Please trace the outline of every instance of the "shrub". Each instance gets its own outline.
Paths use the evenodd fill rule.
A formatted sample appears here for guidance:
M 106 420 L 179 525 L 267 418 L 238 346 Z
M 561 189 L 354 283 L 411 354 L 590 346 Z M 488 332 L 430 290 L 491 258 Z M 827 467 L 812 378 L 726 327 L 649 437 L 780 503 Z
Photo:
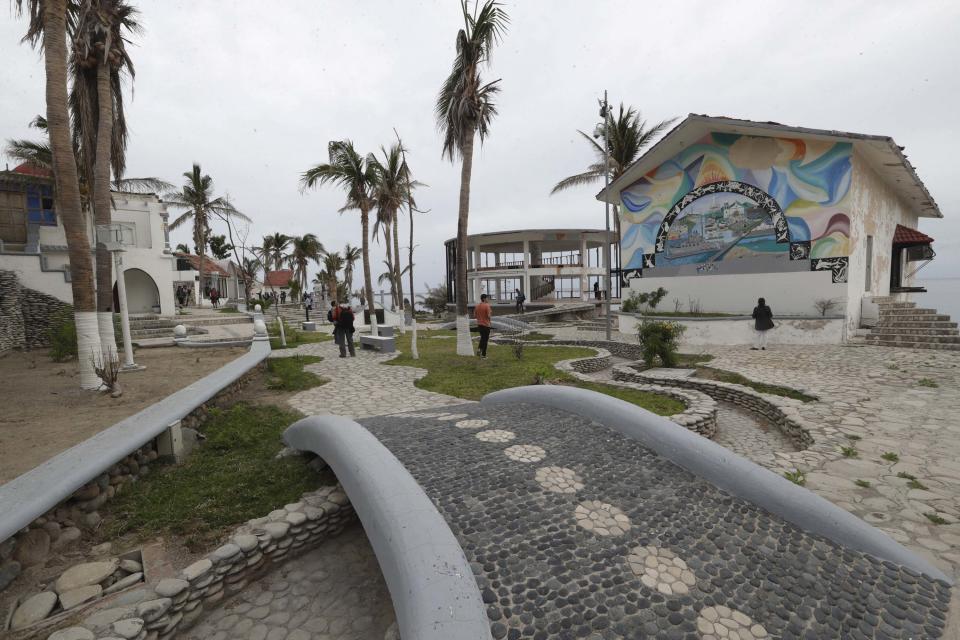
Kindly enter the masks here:
M 885 452 L 880 457 L 889 462 L 893 462 L 895 463 L 899 461 L 899 457 L 896 453 L 892 452 Z
M 857 450 L 853 447 L 847 446 L 843 446 L 845 447 L 841 447 L 841 452 L 844 457 L 849 458 L 853 458 L 858 456 Z
M 659 321 L 642 321 L 638 328 L 638 340 L 642 350 L 642 357 L 647 366 L 652 366 L 656 358 L 665 367 L 674 367 L 677 363 L 677 353 L 680 339 L 687 327 L 675 322 Z
M 934 388 L 940 387 L 937 382 L 929 378 L 923 378 L 918 381 L 917 385 L 925 387 Z
M 621 303 L 621 311 L 629 313 L 639 312 L 641 308 L 645 306 L 652 310 L 661 302 L 668 292 L 662 286 L 654 291 L 645 293 L 637 292 L 632 292 L 628 298 Z
M 271 306 L 272 302 L 271 300 L 267 299 L 250 298 L 247 302 L 248 310 L 252 312 L 257 304 L 261 305 L 262 311 L 266 311 Z
M 871 483 L 868 481 L 860 479 L 855 480 L 856 485 L 863 488 L 867 488 L 871 487 Z
M 49 353 L 50 358 L 56 362 L 62 362 L 76 358 L 78 354 L 77 337 L 76 327 L 72 310 L 68 309 L 62 311 L 55 316 L 48 334 L 50 344 Z
M 805 473 L 799 470 L 795 470 L 793 471 L 789 471 L 784 473 L 784 477 L 795 484 L 799 486 L 804 486 L 806 482 L 806 478 Z

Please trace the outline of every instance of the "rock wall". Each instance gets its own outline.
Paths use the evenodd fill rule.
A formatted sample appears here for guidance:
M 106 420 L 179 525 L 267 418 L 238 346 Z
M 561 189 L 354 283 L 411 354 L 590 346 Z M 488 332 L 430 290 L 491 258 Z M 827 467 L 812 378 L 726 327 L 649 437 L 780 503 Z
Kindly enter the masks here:
M 15 348 L 33 349 L 49 346 L 49 332 L 60 317 L 71 309 L 70 305 L 56 298 L 21 285 L 14 271 L 0 271 L 0 353 Z
M 15 273 L 11 271 L 0 271 L 0 353 L 16 348 L 21 348 L 26 344 L 23 316 L 20 310 L 22 297 L 19 282 Z

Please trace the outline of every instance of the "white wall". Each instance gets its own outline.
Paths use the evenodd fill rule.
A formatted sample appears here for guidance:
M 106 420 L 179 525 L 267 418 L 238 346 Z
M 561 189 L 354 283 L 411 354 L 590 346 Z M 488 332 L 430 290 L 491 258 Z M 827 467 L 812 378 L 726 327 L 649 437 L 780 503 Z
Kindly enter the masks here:
M 631 280 L 629 288 L 624 288 L 623 300 L 633 291 L 648 292 L 663 287 L 668 293 L 658 306 L 661 310 L 673 311 L 675 297 L 682 303 L 682 310 L 689 311 L 689 298 L 699 299 L 702 311 L 742 314 L 750 314 L 755 306 L 758 298 L 763 296 L 775 315 L 811 315 L 818 314 L 813 305 L 816 299 L 836 299 L 841 303 L 836 310 L 839 314 L 847 297 L 846 284 L 832 282 L 831 273 L 827 271 L 800 271 L 772 273 L 661 277 L 645 277 Z
M 0 254 L 0 270 L 15 271 L 22 286 L 39 291 L 65 302 L 72 304 L 72 291 L 70 282 L 65 281 L 65 276 L 63 272 L 52 271 L 45 272 L 41 271 L 41 265 L 39 256 L 35 254 Z
M 707 345 L 751 345 L 755 336 L 753 319 L 748 317 L 738 318 L 706 319 L 692 319 L 680 318 L 672 319 L 687 327 L 681 342 L 681 349 Z M 802 345 L 841 344 L 844 338 L 844 318 L 778 319 L 774 318 L 775 328 L 768 332 L 768 346 L 781 345 Z M 639 319 L 631 314 L 619 314 L 619 333 L 635 339 Z

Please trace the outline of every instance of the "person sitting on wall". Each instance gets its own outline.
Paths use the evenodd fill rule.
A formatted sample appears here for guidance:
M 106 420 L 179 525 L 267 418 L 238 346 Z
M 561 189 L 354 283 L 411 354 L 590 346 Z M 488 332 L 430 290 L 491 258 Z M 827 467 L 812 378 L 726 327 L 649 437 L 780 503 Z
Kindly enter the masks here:
M 751 347 L 751 350 L 765 350 L 767 341 L 767 332 L 775 326 L 772 320 L 772 311 L 770 307 L 766 305 L 765 299 L 761 297 L 753 311 L 752 316 L 755 322 L 755 346 Z

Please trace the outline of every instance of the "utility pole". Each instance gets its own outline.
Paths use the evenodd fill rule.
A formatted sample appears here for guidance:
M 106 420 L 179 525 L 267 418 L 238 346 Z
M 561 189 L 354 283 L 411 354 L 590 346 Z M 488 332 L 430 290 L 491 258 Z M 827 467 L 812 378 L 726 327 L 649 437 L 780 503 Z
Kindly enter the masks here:
M 612 337 L 612 321 L 611 308 L 612 286 L 612 276 L 611 254 L 609 238 L 610 232 L 610 206 L 606 192 L 609 186 L 610 151 L 609 140 L 609 112 L 607 90 L 604 90 L 604 95 L 600 110 L 600 114 L 603 119 L 603 128 L 605 159 L 604 175 L 605 181 L 605 221 L 606 237 L 604 243 L 605 258 L 607 269 L 607 280 L 605 304 L 605 316 L 606 320 L 605 327 L 606 340 L 610 341 Z

